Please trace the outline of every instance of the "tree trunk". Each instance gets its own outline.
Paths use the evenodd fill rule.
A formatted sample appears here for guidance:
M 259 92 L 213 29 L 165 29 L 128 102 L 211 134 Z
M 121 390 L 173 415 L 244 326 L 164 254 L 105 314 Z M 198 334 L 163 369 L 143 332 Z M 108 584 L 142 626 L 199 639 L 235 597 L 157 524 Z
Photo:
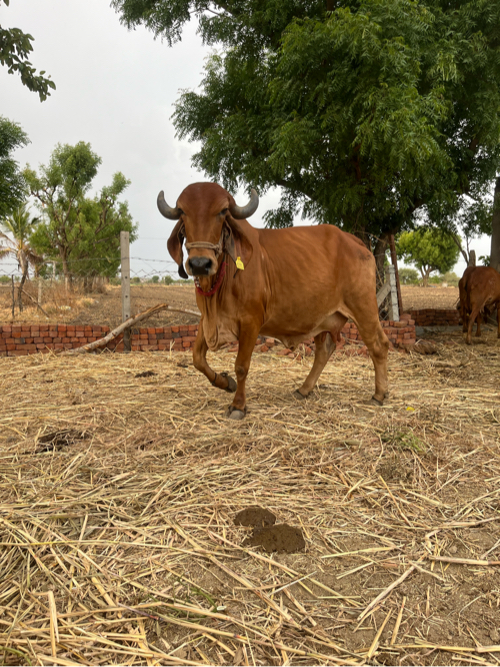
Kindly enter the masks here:
M 500 176 L 498 176 L 496 180 L 494 196 L 493 214 L 492 221 L 492 231 L 490 257 L 490 266 L 500 272 Z
M 373 253 L 375 258 L 376 263 L 377 279 L 377 291 L 381 288 L 385 281 L 385 272 L 384 267 L 385 259 L 385 255 L 388 244 L 389 236 L 388 234 L 382 234 L 380 238 L 377 239 Z
M 68 259 L 64 256 L 61 257 L 66 290 L 67 292 L 71 291 L 72 284 L 71 277 L 71 276 L 68 265 L 67 260 Z
M 425 272 L 423 268 L 421 269 L 422 281 L 422 286 L 424 287 L 428 287 L 429 282 L 430 270 L 428 269 L 425 270 Z
M 18 287 L 18 303 L 19 311 L 22 312 L 23 308 L 22 296 L 24 284 L 25 284 L 28 272 L 28 262 L 24 258 L 20 258 L 20 264 L 22 271 L 22 275 L 20 283 Z

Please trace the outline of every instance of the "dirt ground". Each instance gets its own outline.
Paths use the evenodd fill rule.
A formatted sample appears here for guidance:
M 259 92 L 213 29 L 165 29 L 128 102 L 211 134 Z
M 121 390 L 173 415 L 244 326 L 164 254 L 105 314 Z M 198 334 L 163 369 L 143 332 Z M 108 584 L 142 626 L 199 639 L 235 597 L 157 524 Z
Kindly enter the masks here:
M 313 397 L 298 403 L 291 395 L 310 369 L 312 358 L 284 358 L 272 353 L 254 355 L 248 382 L 248 417 L 237 424 L 222 417 L 231 395 L 216 390 L 193 368 L 190 354 L 145 352 L 73 356 L 51 354 L 1 359 L 0 443 L 0 664 L 127 665 L 500 665 L 500 345 L 493 327 L 485 327 L 482 337 L 466 347 L 461 331 L 431 334 L 433 354 L 389 352 L 390 396 L 382 408 L 370 404 L 374 373 L 370 360 L 352 355 L 349 343 L 329 361 Z M 116 325 L 121 318 L 120 288 L 108 288 L 102 295 L 56 295 L 47 307 L 49 321 Z M 135 313 L 159 302 L 195 309 L 193 285 L 145 286 L 133 288 Z M 458 294 L 454 288 L 402 288 L 405 308 L 453 308 Z M 223 350 L 208 357 L 217 372 L 233 369 L 235 355 Z M 197 319 L 170 312 L 157 318 L 158 325 Z M 0 290 L 0 316 L 9 322 L 9 292 Z M 27 307 L 22 321 L 47 321 L 41 312 Z
M 30 299 L 26 297 L 24 311 L 20 314 L 16 308 L 14 321 L 11 310 L 12 301 L 11 286 L 0 285 L 0 323 L 21 322 L 51 322 L 65 324 L 84 324 L 107 325 L 113 328 L 121 323 L 121 288 L 116 286 L 108 286 L 102 292 L 94 294 L 84 294 L 77 291 L 72 294 L 67 294 L 62 286 L 51 287 L 49 283 L 44 287 L 42 305 L 45 313 L 38 309 Z M 134 315 L 159 303 L 167 303 L 173 307 L 183 308 L 197 311 L 194 287 L 191 281 L 168 286 L 147 284 L 135 285 L 131 286 L 131 310 Z M 404 310 L 431 308 L 454 308 L 458 298 L 458 288 L 402 286 L 402 295 Z M 149 320 L 150 326 L 165 326 L 173 324 L 194 324 L 199 320 L 195 315 L 163 311 Z M 28 287 L 28 291 L 35 301 L 37 297 L 37 286 L 33 284 Z
M 435 355 L 394 352 L 389 355 L 390 395 L 383 408 L 370 405 L 374 371 L 368 359 L 349 355 L 349 345 L 327 365 L 314 396 L 298 403 L 291 395 L 311 367 L 311 358 L 293 360 L 270 353 L 254 355 L 248 382 L 249 416 L 238 424 L 222 418 L 231 396 L 210 386 L 183 353 L 143 353 L 67 356 L 54 354 L 2 359 L 0 410 L 0 657 L 3 664 L 105 665 L 336 665 L 496 665 L 500 664 L 500 346 L 492 329 L 467 347 L 459 331 L 435 336 Z M 292 553 L 267 551 L 250 539 L 253 528 L 234 524 L 238 513 L 258 505 L 301 534 Z M 208 355 L 216 371 L 232 370 L 235 355 L 224 352 Z
M 431 285 L 426 288 L 415 286 L 401 286 L 403 309 L 405 312 L 429 308 L 438 309 L 454 309 L 458 301 L 459 297 L 458 287 L 444 287 Z

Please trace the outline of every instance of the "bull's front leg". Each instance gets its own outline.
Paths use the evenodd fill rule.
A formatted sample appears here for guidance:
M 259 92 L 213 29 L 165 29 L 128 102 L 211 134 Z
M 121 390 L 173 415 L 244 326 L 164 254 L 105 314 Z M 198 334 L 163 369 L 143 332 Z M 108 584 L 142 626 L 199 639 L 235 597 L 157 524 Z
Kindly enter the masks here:
M 245 388 L 252 355 L 259 333 L 259 329 L 251 325 L 245 325 L 240 328 L 239 343 L 239 348 L 235 364 L 235 370 L 237 381 L 237 389 L 232 403 L 227 410 L 225 416 L 230 419 L 237 420 L 243 419 L 246 414 L 246 393 Z
M 205 375 L 212 385 L 216 387 L 232 393 L 236 391 L 237 386 L 233 378 L 226 373 L 216 373 L 209 365 L 206 358 L 208 347 L 203 332 L 202 318 L 199 325 L 197 335 L 193 349 L 193 363 L 196 369 Z

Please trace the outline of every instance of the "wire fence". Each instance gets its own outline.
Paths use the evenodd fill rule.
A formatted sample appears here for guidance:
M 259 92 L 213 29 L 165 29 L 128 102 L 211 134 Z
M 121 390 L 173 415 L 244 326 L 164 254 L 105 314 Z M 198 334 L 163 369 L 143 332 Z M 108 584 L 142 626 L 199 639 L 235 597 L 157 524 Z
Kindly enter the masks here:
M 179 280 L 177 264 L 171 259 L 159 259 L 130 256 L 130 277 L 141 282 L 152 281 L 156 276 L 161 283 L 162 281 Z M 106 257 L 89 257 L 84 259 L 74 260 L 68 260 L 67 264 L 69 272 L 75 281 L 81 280 L 86 276 L 93 277 L 105 273 L 98 271 L 106 261 L 112 273 L 114 268 L 115 275 L 109 279 L 117 285 L 120 280 L 120 260 L 113 260 L 110 267 L 110 260 Z M 11 257 L 0 260 L 0 282 L 10 282 L 13 276 L 15 282 L 21 279 L 22 271 L 16 259 Z M 44 279 L 62 279 L 62 265 L 60 261 L 46 263 L 42 269 L 41 274 Z M 32 278 L 36 277 L 34 268 L 30 267 L 28 277 Z
M 66 282 L 60 263 L 49 264 L 38 276 L 30 266 L 27 281 L 22 285 L 22 272 L 15 258 L 9 257 L 0 261 L 0 321 L 9 322 L 51 321 L 66 324 L 78 323 L 117 326 L 122 320 L 120 261 L 116 262 L 117 266 L 113 276 L 107 278 L 95 273 L 106 257 L 94 257 L 68 262 L 71 280 Z M 160 259 L 130 256 L 131 313 L 136 314 L 162 302 L 167 302 L 174 307 L 197 310 L 192 280 L 183 280 L 179 278 L 177 265 L 172 259 Z M 165 311 L 152 319 L 150 326 L 165 326 L 173 324 L 194 324 L 200 319 L 195 316 Z M 95 271 L 90 270 L 83 276 L 82 267 L 97 267 Z

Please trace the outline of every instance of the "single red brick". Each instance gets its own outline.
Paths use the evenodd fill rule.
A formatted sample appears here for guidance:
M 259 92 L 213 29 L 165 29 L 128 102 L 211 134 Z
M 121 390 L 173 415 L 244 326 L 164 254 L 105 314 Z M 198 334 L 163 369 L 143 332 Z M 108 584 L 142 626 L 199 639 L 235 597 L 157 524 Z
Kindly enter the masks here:
M 15 344 L 7 344 L 6 347 L 7 350 L 10 351 L 17 349 Z
M 173 326 L 172 325 L 171 330 L 173 333 L 178 333 L 180 328 L 179 326 Z
M 12 330 L 12 326 L 8 325 L 4 325 L 3 327 L 2 325 L 2 331 L 8 333 L 10 333 Z

